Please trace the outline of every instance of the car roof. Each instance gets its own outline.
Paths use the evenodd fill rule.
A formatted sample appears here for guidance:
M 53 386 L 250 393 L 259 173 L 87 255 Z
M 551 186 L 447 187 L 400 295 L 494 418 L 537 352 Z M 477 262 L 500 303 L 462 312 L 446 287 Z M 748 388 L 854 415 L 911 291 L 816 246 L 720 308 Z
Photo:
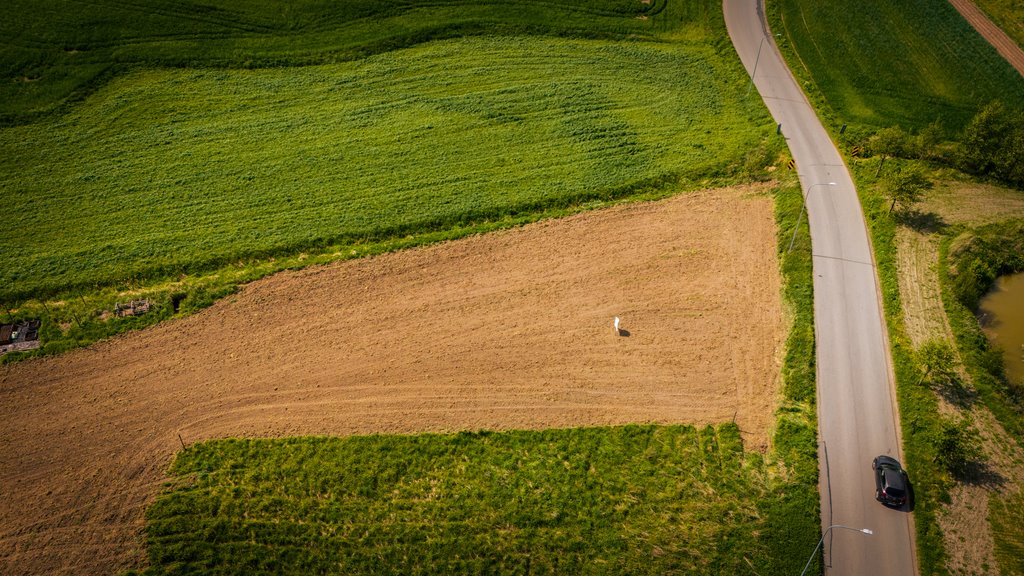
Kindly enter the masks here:
M 883 472 L 885 482 L 887 486 L 901 490 L 905 489 L 904 477 L 899 471 L 887 467 Z
M 889 456 L 881 455 L 875 458 L 877 465 L 886 465 L 900 469 L 902 468 L 899 461 Z

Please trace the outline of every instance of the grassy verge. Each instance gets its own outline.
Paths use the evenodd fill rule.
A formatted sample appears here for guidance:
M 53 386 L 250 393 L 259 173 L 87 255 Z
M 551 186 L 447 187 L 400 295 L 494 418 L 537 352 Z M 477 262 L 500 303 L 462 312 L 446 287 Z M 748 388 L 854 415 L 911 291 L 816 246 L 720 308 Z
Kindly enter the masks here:
M 776 427 L 773 437 L 772 456 L 785 467 L 791 485 L 777 498 L 762 501 L 762 508 L 767 523 L 777 534 L 778 541 L 772 554 L 773 562 L 757 573 L 766 574 L 793 573 L 791 559 L 804 560 L 821 534 L 818 484 L 816 390 L 812 259 L 807 219 L 799 219 L 803 207 L 802 190 L 798 182 L 793 178 L 780 186 L 776 195 L 775 210 L 778 227 L 777 247 L 783 279 L 783 299 L 791 318 L 782 365 L 783 396 L 776 414 Z M 792 250 L 787 250 L 797 221 L 803 221 Z M 821 555 L 813 559 L 814 573 L 819 573 Z
M 147 513 L 148 575 L 200 572 L 394 574 L 496 573 L 769 574 L 799 572 L 819 537 L 814 391 L 812 298 L 809 251 L 784 252 L 800 207 L 800 187 L 790 183 L 777 193 L 777 215 L 786 300 L 794 319 L 784 363 L 784 396 L 770 454 L 744 452 L 737 427 L 643 426 L 557 430 L 270 440 L 220 440 L 193 445 L 178 455 L 172 467 L 173 482 Z M 800 242 L 808 242 L 806 223 Z

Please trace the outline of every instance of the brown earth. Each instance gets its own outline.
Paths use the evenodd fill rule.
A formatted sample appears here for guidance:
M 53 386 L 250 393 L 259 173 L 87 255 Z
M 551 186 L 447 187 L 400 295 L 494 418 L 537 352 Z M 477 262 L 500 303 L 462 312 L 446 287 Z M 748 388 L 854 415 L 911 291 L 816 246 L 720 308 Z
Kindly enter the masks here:
M 143 511 L 165 482 L 165 470 L 180 443 L 232 436 L 335 435 L 655 423 L 715 423 L 736 420 L 749 448 L 765 449 L 778 393 L 778 362 L 784 331 L 771 200 L 763 187 L 699 192 L 655 203 L 629 205 L 429 247 L 272 276 L 244 287 L 238 294 L 198 314 L 57 357 L 0 367 L 0 574 L 112 574 L 144 563 Z M 628 335 L 613 334 L 612 317 L 619 316 Z

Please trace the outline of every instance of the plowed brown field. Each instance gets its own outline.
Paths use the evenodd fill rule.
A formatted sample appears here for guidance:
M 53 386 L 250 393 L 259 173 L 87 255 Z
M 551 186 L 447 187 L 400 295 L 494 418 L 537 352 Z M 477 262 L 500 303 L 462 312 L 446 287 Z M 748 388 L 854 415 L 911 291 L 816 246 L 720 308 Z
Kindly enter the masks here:
M 204 312 L 57 357 L 0 367 L 0 574 L 110 574 L 144 563 L 143 511 L 165 481 L 164 471 L 180 443 L 229 436 L 334 435 L 654 423 L 739 422 L 749 448 L 764 448 L 778 391 L 778 358 L 784 331 L 771 200 L 761 187 L 705 191 L 653 203 L 627 205 L 420 249 L 277 275 L 254 283 Z M 612 320 L 617 314 L 629 336 L 613 334 Z

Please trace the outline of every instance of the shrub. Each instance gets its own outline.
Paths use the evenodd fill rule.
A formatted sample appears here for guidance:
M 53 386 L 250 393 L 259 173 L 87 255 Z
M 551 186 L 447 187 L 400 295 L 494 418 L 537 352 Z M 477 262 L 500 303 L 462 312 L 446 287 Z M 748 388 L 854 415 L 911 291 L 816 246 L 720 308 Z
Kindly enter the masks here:
M 923 345 L 918 352 L 920 362 L 925 370 L 921 380 L 933 388 L 947 388 L 954 387 L 959 388 L 962 384 L 961 379 L 956 369 L 957 361 L 953 348 L 946 342 L 931 340 Z
M 980 435 L 969 423 L 966 418 L 944 418 L 941 422 L 934 441 L 935 449 L 935 461 L 949 472 L 955 476 L 963 476 L 967 471 L 971 463 L 979 459 L 982 455 Z
M 1012 110 L 999 101 L 993 101 L 980 110 L 965 128 L 962 134 L 956 156 L 956 165 L 971 174 L 992 176 L 1010 183 L 1019 185 L 1024 184 L 1024 114 L 1019 110 Z

